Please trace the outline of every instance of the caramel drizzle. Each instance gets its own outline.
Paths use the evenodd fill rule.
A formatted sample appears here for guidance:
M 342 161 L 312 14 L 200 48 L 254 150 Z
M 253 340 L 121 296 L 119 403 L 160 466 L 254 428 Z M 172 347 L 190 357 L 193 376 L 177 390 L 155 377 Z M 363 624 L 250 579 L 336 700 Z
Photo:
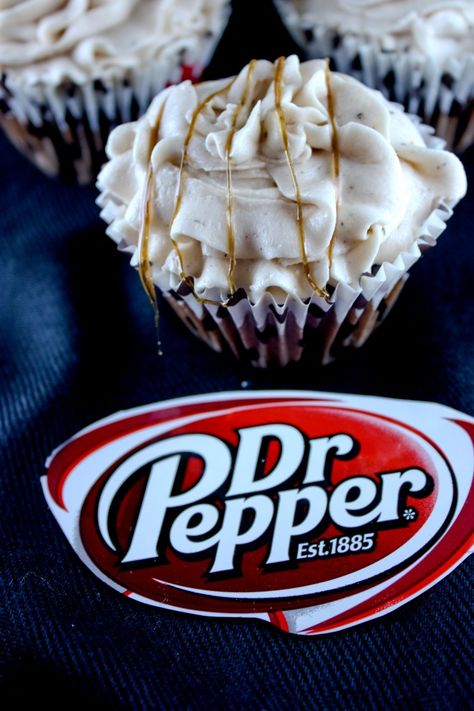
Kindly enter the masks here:
M 164 107 L 163 103 L 150 136 L 148 159 L 149 165 L 146 178 L 138 245 L 139 261 L 138 268 L 141 282 L 154 308 L 156 326 L 158 327 L 159 318 L 155 288 L 152 277 L 152 266 L 149 257 L 149 247 L 154 197 L 154 172 L 151 163 L 152 151 L 158 140 Z M 286 119 L 282 106 L 282 87 L 285 58 L 281 57 L 276 61 L 275 76 L 275 108 L 284 150 L 295 194 L 296 212 L 301 260 L 306 278 L 314 292 L 325 299 L 328 295 L 326 289 L 320 288 L 312 276 L 306 250 L 303 202 L 289 143 Z M 171 235 L 173 224 L 181 208 L 184 193 L 186 176 L 185 169 L 188 162 L 188 151 L 199 115 L 215 98 L 229 92 L 238 77 L 234 77 L 228 84 L 212 93 L 199 103 L 193 113 L 184 141 L 179 170 L 175 202 L 169 226 L 170 239 L 178 259 L 180 268 L 179 277 L 189 288 L 199 303 L 220 306 L 228 306 L 228 300 L 224 302 L 200 297 L 195 291 L 193 277 L 185 272 L 183 255 L 176 240 Z M 226 210 L 227 234 L 229 261 L 227 276 L 230 298 L 235 292 L 234 272 L 236 263 L 235 252 L 235 238 L 233 224 L 233 202 L 231 151 L 240 113 L 248 101 L 251 80 L 256 64 L 256 60 L 252 60 L 249 65 L 243 94 L 233 114 L 230 128 L 225 147 L 227 183 Z M 329 118 L 332 132 L 332 169 L 335 178 L 338 182 L 340 169 L 340 157 L 334 110 L 334 99 L 330 79 L 329 63 L 326 59 L 325 74 Z M 329 265 L 331 269 L 336 230 L 335 228 L 328 250 Z M 338 198 L 336 204 L 336 219 L 338 211 Z
M 278 120 L 284 151 L 290 172 L 295 194 L 295 200 L 297 208 L 297 221 L 299 241 L 300 253 L 304 271 L 307 280 L 313 290 L 320 296 L 325 298 L 329 295 L 326 290 L 319 287 L 315 281 L 311 273 L 305 245 L 305 229 L 303 209 L 303 203 L 289 144 L 286 119 L 282 107 L 282 82 L 285 63 L 285 58 L 281 57 L 276 61 L 275 78 L 275 108 Z
M 171 241 L 178 258 L 180 267 L 180 279 L 185 282 L 199 303 L 221 306 L 226 306 L 227 304 L 217 300 L 208 299 L 201 297 L 196 293 L 192 276 L 186 274 L 184 267 L 184 258 L 177 241 L 172 236 L 172 226 L 181 208 L 185 184 L 185 168 L 188 161 L 188 148 L 194 133 L 197 120 L 202 111 L 217 97 L 226 94 L 230 90 L 237 78 L 235 76 L 229 83 L 222 88 L 208 95 L 197 107 L 194 111 L 184 140 L 183 149 L 179 171 L 177 193 L 174 208 L 170 222 L 169 228 Z
M 325 59 L 325 79 L 327 98 L 327 105 L 331 130 L 332 164 L 332 171 L 335 183 L 336 193 L 336 218 L 334 230 L 330 242 L 328 250 L 329 269 L 331 272 L 333 260 L 333 252 L 338 222 L 339 206 L 339 187 L 340 165 L 340 158 L 339 143 L 335 118 L 335 110 L 334 95 L 332 90 L 329 60 Z
M 156 293 L 152 278 L 152 266 L 149 257 L 149 246 L 152 216 L 153 218 L 152 209 L 154 192 L 153 185 L 154 173 L 151 162 L 151 154 L 158 140 L 159 133 L 164 107 L 164 102 L 161 107 L 155 123 L 150 134 L 148 154 L 148 168 L 145 183 L 144 199 L 142 203 L 142 211 L 140 223 L 140 230 L 138 242 L 138 250 L 139 258 L 138 269 L 140 278 L 142 285 L 152 304 L 156 304 Z
M 138 241 L 138 269 L 141 283 L 152 304 L 154 316 L 155 328 L 157 337 L 158 355 L 162 355 L 161 341 L 159 332 L 160 317 L 155 287 L 153 282 L 152 273 L 152 265 L 149 256 L 149 246 L 151 229 L 151 225 L 153 217 L 154 179 L 154 172 L 151 161 L 151 156 L 158 139 L 165 103 L 163 102 L 154 125 L 150 133 L 148 153 L 148 167 L 145 182 L 144 198 L 142 203 L 142 207 L 140 223 L 140 231 Z
M 237 130 L 237 122 L 241 111 L 247 103 L 250 90 L 251 80 L 256 64 L 256 60 L 254 59 L 250 62 L 247 74 L 243 93 L 239 102 L 233 114 L 230 128 L 226 143 L 225 151 L 226 159 L 227 193 L 226 202 L 227 237 L 229 260 L 227 278 L 231 297 L 235 293 L 236 289 L 234 278 L 234 274 L 236 262 L 235 253 L 235 240 L 233 224 L 233 203 L 232 178 L 231 153 L 234 137 Z

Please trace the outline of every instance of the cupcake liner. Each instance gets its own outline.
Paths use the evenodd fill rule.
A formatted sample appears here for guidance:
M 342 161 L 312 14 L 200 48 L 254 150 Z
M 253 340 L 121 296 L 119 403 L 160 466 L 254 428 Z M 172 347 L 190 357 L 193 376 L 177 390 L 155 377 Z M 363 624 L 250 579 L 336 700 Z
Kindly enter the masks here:
M 185 48 L 173 48 L 157 60 L 135 69 L 128 70 L 118 77 L 91 80 L 82 84 L 65 82 L 57 86 L 42 84 L 26 87 L 15 84 L 14 78 L 5 73 L 0 82 L 0 123 L 11 142 L 48 176 L 58 176 L 69 182 L 89 183 L 94 179 L 105 159 L 105 145 L 110 131 L 119 124 L 135 120 L 144 113 L 154 96 L 167 86 L 185 79 L 198 80 L 212 53 L 220 36 L 201 37 Z
M 335 29 L 309 26 L 287 0 L 275 0 L 275 4 L 288 30 L 304 52 L 306 59 L 328 57 L 334 70 L 349 74 L 365 84 L 379 90 L 389 99 L 403 105 L 406 111 L 419 115 L 423 122 L 433 126 L 437 135 L 445 140 L 448 149 L 461 152 L 474 142 L 474 54 L 467 54 L 463 58 L 449 57 L 441 64 L 411 49 L 387 51 L 371 43 L 369 38 L 352 35 L 343 35 Z
M 243 289 L 239 289 L 227 307 L 198 302 L 188 284 L 163 275 L 157 285 L 175 312 L 192 332 L 217 351 L 229 350 L 241 360 L 257 367 L 280 366 L 299 360 L 305 350 L 309 350 L 314 363 L 319 362 L 325 364 L 331 361 L 347 346 L 360 347 L 392 308 L 408 277 L 407 271 L 427 249 L 435 244 L 453 211 L 442 203 L 427 219 L 418 238 L 407 251 L 400 254 L 394 262 L 385 262 L 373 268 L 371 274 L 363 274 L 357 287 L 341 283 L 336 286 L 327 300 L 316 295 L 306 301 L 289 295 L 283 304 L 277 303 L 271 294 L 265 293 L 257 303 L 251 303 Z M 210 290 L 201 296 L 210 299 L 220 299 L 218 291 Z

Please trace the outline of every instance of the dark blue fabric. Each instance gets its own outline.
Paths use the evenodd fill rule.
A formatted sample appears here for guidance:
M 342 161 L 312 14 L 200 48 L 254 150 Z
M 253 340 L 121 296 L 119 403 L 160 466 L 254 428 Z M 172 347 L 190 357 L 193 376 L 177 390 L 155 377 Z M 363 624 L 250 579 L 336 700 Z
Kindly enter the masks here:
M 466 561 L 453 574 L 413 602 L 383 618 L 342 633 L 310 639 L 287 636 L 264 624 L 206 619 L 169 613 L 133 603 L 102 584 L 79 562 L 48 510 L 39 484 L 45 459 L 52 449 L 82 427 L 117 410 L 180 395 L 247 387 L 286 387 L 343 391 L 439 401 L 474 415 L 474 253 L 471 200 L 467 197 L 457 210 L 439 244 L 417 264 L 394 312 L 364 348 L 323 369 L 310 363 L 280 371 L 257 373 L 212 352 L 194 338 L 163 308 L 163 358 L 156 357 L 152 314 L 136 274 L 104 235 L 92 189 L 66 187 L 42 176 L 1 139 L 0 205 L 0 431 L 0 549 L 1 553 L 0 614 L 1 699 L 11 708 L 28 698 L 59 708 L 80 706 L 122 709 L 188 708 L 331 709 L 458 709 L 472 706 L 472 563 Z M 282 30 L 271 24 L 269 5 L 262 3 L 268 15 L 260 30 L 249 2 L 242 2 L 209 73 L 214 77 L 236 70 L 253 55 L 273 57 L 292 49 Z M 470 178 L 474 179 L 473 151 L 464 158 Z

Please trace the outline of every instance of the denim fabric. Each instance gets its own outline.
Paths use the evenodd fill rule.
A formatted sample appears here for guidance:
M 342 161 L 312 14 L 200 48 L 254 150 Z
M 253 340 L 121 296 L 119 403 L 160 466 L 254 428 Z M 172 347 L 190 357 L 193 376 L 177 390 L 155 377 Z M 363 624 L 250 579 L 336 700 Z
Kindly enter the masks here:
M 285 387 L 374 394 L 438 401 L 474 415 L 474 249 L 470 197 L 462 201 L 439 244 L 417 264 L 393 313 L 362 349 L 325 368 L 314 367 L 309 360 L 281 371 L 259 372 L 244 368 L 230 358 L 216 354 L 191 336 L 164 306 L 162 310 L 163 357 L 157 358 L 152 314 L 136 274 L 104 233 L 92 189 L 67 187 L 43 177 L 0 138 L 0 393 L 0 566 L 0 652 L 2 683 L 0 697 L 10 709 L 30 698 L 51 708 L 206 709 L 456 709 L 472 707 L 472 564 L 468 561 L 428 592 L 388 616 L 340 633 L 309 639 L 285 635 L 264 623 L 212 620 L 162 611 L 129 601 L 100 582 L 80 563 L 48 510 L 39 484 L 45 458 L 58 444 L 89 423 L 118 410 L 166 398 L 227 389 Z M 273 29 L 269 5 L 262 2 L 269 30 L 263 34 L 251 20 L 251 2 L 241 2 L 233 22 L 237 35 L 227 33 L 209 75 L 216 76 L 236 70 L 253 54 L 273 58 L 292 49 L 290 43 L 276 23 Z M 470 179 L 474 179 L 474 151 L 464 156 Z

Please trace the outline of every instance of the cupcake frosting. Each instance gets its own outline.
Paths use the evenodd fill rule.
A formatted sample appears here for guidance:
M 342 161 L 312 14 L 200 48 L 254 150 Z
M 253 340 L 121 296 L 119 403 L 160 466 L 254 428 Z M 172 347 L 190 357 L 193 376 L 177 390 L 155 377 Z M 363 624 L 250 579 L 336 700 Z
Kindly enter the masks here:
M 294 0 L 292 4 L 303 19 L 305 26 L 310 27 L 319 25 L 336 29 L 343 33 L 352 33 L 377 39 L 384 49 L 391 50 L 409 46 L 417 49 L 423 54 L 439 59 L 439 53 L 459 55 L 469 52 L 474 52 L 474 2 L 470 0 L 330 0 Z M 289 4 L 287 0 L 283 0 L 282 4 Z
M 193 86 L 189 81 L 161 92 L 141 120 L 118 127 L 111 134 L 107 149 L 110 160 L 99 175 L 100 203 L 110 236 L 133 250 L 135 265 L 143 259 L 143 241 L 146 237 L 146 259 L 151 265 L 153 281 L 161 286 L 192 279 L 197 294 L 218 290 L 222 299 L 242 286 L 255 302 L 267 290 L 282 298 L 288 293 L 305 298 L 341 281 L 353 285 L 376 264 L 394 260 L 418 238 L 428 217 L 442 203 L 452 207 L 466 192 L 466 179 L 461 163 L 452 153 L 428 148 L 418 126 L 398 107 L 350 77 L 330 71 L 322 59 L 300 64 L 296 55 L 273 63 L 263 60 L 251 62 L 236 78 Z
M 197 35 L 218 32 L 222 24 L 222 11 L 226 4 L 225 0 L 0 0 L 0 68 L 16 74 L 27 84 L 33 84 L 40 80 L 55 84 L 67 79 L 80 83 L 96 76 L 113 75 L 118 69 L 131 68 L 158 57 L 163 53 L 176 51 L 176 43 L 180 43 L 183 49 L 187 48 Z

